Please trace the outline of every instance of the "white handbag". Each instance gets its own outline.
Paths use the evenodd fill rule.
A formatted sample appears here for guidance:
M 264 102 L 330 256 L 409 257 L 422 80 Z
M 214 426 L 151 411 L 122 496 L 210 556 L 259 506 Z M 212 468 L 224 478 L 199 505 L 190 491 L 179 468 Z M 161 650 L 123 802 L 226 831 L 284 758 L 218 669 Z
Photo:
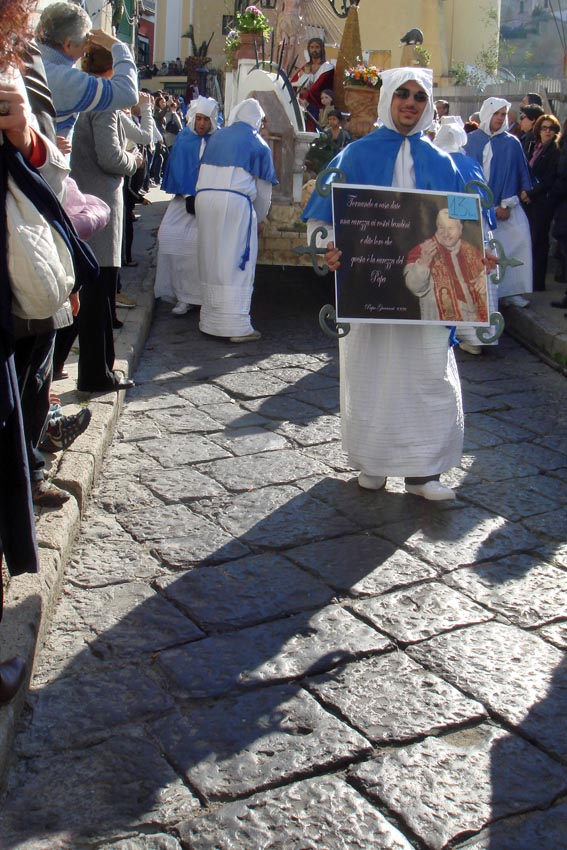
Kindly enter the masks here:
M 45 319 L 54 315 L 67 299 L 75 284 L 75 275 L 72 256 L 63 237 L 43 217 L 34 205 L 9 175 L 6 199 L 8 264 L 12 294 L 12 308 L 14 315 L 24 319 Z

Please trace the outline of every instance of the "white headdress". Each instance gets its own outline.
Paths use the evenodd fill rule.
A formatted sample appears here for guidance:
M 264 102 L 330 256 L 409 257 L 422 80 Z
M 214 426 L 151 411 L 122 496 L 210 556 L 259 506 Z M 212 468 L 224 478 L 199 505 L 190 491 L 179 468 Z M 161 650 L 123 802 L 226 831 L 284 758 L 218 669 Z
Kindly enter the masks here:
M 190 104 L 187 115 L 187 124 L 193 132 L 195 128 L 195 118 L 198 113 L 210 118 L 211 122 L 211 132 L 215 132 L 218 128 L 218 102 L 212 98 L 200 96 L 193 100 Z
M 441 119 L 441 125 L 434 141 L 435 145 L 447 153 L 460 152 L 466 143 L 467 139 L 467 134 L 465 130 L 463 121 L 460 116 L 443 116 Z
M 508 128 L 507 118 L 501 128 L 495 132 L 490 132 L 490 123 L 494 114 L 502 108 L 510 109 L 511 103 L 502 98 L 490 97 L 483 102 L 480 111 L 480 129 L 490 136 L 505 132 Z
M 434 106 L 432 98 L 433 84 L 433 73 L 431 69 L 412 67 L 403 67 L 401 68 L 389 69 L 381 72 L 382 84 L 378 109 L 378 117 L 382 124 L 392 130 L 397 130 L 391 118 L 391 104 L 394 91 L 410 80 L 415 81 L 427 93 L 429 100 L 418 122 L 408 135 L 426 130 L 432 123 L 434 115 Z
M 228 120 L 227 127 L 239 121 L 249 124 L 254 130 L 259 131 L 265 114 L 259 102 L 253 98 L 248 98 L 236 105 L 231 111 Z

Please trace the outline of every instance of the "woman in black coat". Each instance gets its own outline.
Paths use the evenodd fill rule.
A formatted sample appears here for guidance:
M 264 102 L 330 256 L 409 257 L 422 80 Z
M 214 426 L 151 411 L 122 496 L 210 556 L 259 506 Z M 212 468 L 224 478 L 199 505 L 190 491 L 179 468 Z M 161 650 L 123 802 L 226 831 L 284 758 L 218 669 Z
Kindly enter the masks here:
M 564 122 L 559 143 L 560 156 L 555 184 L 551 192 L 551 198 L 554 204 L 554 217 L 551 234 L 557 241 L 559 257 L 559 265 L 555 279 L 559 282 L 567 283 L 567 118 Z M 559 301 L 551 302 L 553 307 L 567 308 L 567 294 Z
M 553 216 L 554 205 L 550 193 L 555 183 L 560 155 L 558 139 L 562 127 L 554 115 L 543 114 L 536 121 L 533 128 L 535 145 L 529 163 L 536 182 L 532 189 L 522 192 L 520 197 L 529 221 L 532 243 L 533 271 L 533 291 L 544 291 L 549 250 L 549 233 Z
M 11 316 L 11 295 L 7 259 L 8 250 L 6 220 L 3 214 L 0 224 L 0 567 L 4 556 L 10 575 L 17 575 L 24 572 L 38 572 L 39 563 L 28 465 L 24 442 L 24 431 L 14 359 L 14 343 Z M 29 0 L 13 0 L 0 5 L 0 131 L 25 158 L 31 161 L 37 156 L 45 161 L 45 152 L 41 155 L 43 144 L 28 124 L 29 106 L 23 85 L 19 88 L 15 75 L 23 59 L 25 27 L 35 5 Z M 0 706 L 8 703 L 17 693 L 26 678 L 26 665 L 24 659 L 17 656 L 5 661 L 5 652 L 2 646 L 0 668 Z M 0 204 L 5 210 L 6 166 L 5 151 L 0 143 Z M 2 573 L 0 569 L 0 620 L 2 615 L 3 596 Z

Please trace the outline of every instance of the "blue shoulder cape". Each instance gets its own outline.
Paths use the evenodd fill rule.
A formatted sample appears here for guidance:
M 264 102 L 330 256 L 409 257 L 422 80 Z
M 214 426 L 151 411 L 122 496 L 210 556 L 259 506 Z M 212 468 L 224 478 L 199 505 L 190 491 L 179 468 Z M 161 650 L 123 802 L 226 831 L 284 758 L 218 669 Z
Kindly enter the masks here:
M 470 181 L 474 180 L 484 184 L 486 183 L 483 171 L 478 162 L 471 157 L 461 152 L 454 152 L 450 154 L 458 169 L 466 185 Z M 488 209 L 482 209 L 483 215 L 488 226 L 492 229 L 497 228 L 497 220 L 493 206 Z M 482 191 L 478 190 L 477 194 L 482 195 Z
M 407 137 L 385 127 L 381 127 L 363 138 L 350 144 L 329 163 L 328 168 L 339 168 L 346 174 L 346 183 L 392 187 L 395 162 L 402 143 L 405 138 L 409 140 L 414 165 L 417 189 L 464 192 L 463 180 L 449 155 L 434 146 L 425 135 L 417 133 Z M 324 198 L 314 191 L 302 214 L 303 221 L 312 218 L 332 222 L 332 207 L 331 196 Z
M 200 162 L 199 155 L 202 137 L 186 126 L 177 136 L 170 152 L 163 175 L 161 189 L 171 194 L 195 195 Z M 210 139 L 210 135 L 204 137 L 206 141 Z
M 244 122 L 237 122 L 216 132 L 211 138 L 204 153 L 202 160 L 202 164 L 224 167 L 240 167 L 253 176 L 276 185 L 278 181 L 275 172 L 270 148 L 261 136 L 248 124 Z
M 493 156 L 490 169 L 490 177 L 488 183 L 494 194 L 494 202 L 496 206 L 504 199 L 520 194 L 522 190 L 530 190 L 533 186 L 533 180 L 520 141 L 514 136 L 506 132 L 491 137 L 480 129 L 469 134 L 465 148 L 465 153 L 477 161 L 482 167 L 483 161 L 483 152 L 486 144 L 492 144 Z

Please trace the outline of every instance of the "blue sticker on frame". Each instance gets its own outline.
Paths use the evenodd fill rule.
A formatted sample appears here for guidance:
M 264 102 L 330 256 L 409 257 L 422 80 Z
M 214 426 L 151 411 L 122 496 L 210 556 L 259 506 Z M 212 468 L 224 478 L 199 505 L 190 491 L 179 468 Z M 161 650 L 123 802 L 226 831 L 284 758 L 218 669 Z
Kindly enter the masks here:
M 448 195 L 448 205 L 449 217 L 462 220 L 477 221 L 479 217 L 478 210 L 478 200 L 477 196 Z

